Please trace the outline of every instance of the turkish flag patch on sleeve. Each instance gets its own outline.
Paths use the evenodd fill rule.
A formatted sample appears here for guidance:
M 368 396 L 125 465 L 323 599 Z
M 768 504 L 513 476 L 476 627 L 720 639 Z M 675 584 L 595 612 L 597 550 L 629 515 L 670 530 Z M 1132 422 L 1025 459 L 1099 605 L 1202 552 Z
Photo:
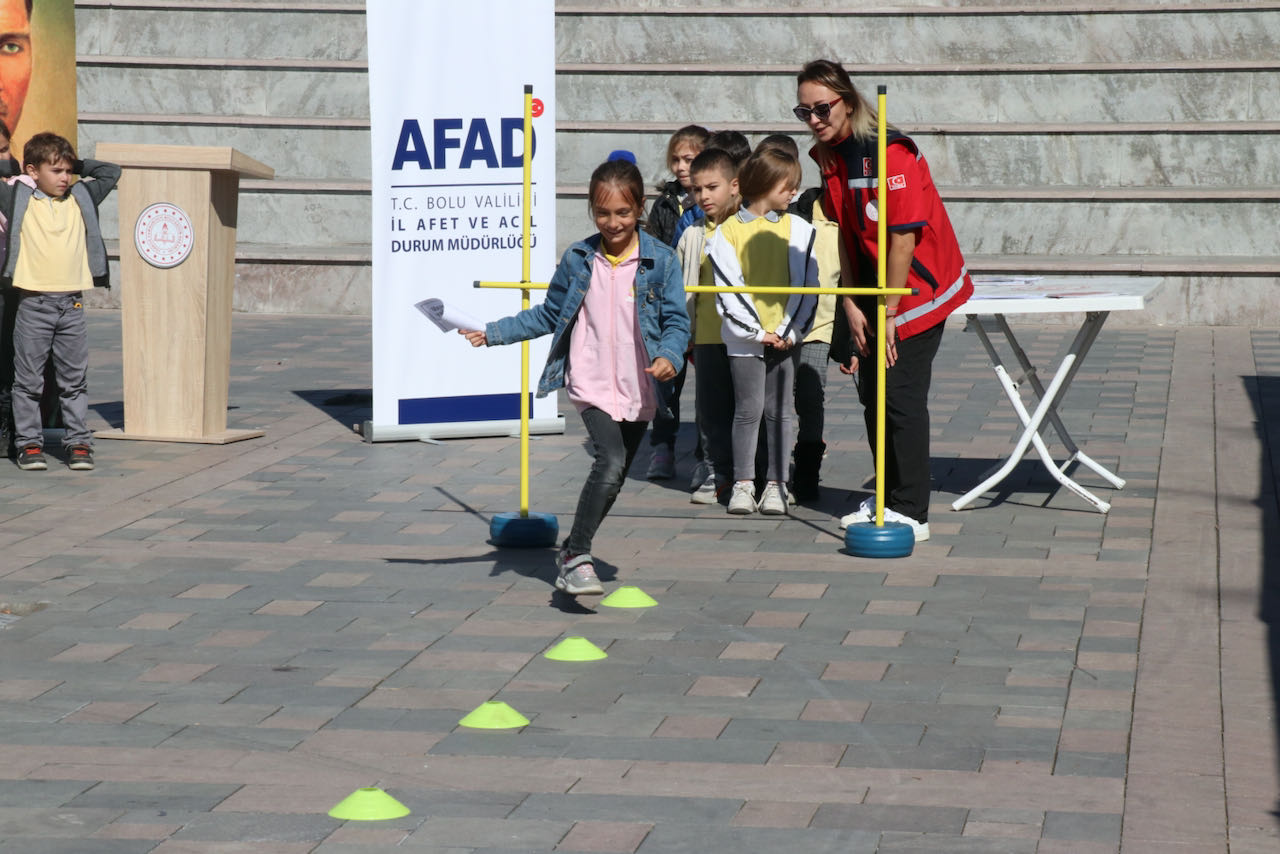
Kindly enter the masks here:
M 907 185 L 904 173 L 888 177 L 888 190 L 905 190 Z

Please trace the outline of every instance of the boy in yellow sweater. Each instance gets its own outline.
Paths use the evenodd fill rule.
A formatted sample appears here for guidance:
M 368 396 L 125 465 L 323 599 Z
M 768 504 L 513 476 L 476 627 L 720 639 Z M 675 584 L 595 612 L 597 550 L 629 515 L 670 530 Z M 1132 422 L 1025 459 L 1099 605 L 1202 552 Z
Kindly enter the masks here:
M 63 442 L 69 469 L 93 470 L 92 434 L 87 425 L 87 386 L 88 344 L 82 297 L 87 288 L 108 285 L 107 257 L 96 208 L 117 183 L 121 168 L 111 163 L 78 160 L 69 140 L 50 132 L 34 135 L 23 148 L 23 169 L 34 185 L 0 183 L 0 209 L 8 216 L 7 252 L 0 278 L 0 287 L 7 288 L 6 300 L 17 300 L 13 334 L 14 368 L 12 403 L 19 469 L 46 470 L 40 407 L 46 362 L 52 358 L 60 391 L 62 414 L 66 429 Z

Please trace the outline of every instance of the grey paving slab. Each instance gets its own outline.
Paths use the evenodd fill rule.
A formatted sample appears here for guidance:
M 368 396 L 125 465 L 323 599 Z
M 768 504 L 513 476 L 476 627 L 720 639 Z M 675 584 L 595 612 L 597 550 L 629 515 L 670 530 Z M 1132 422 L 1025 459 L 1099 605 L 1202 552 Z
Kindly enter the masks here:
M 927 808 L 912 806 L 869 804 L 822 804 L 811 821 L 811 827 L 830 828 L 844 828 L 882 832 L 899 831 L 914 831 L 920 833 L 949 833 L 958 835 L 964 828 L 967 810 L 955 808 Z
M 1043 829 L 1045 838 L 1050 839 L 1119 843 L 1120 839 L 1121 825 L 1121 816 L 1117 814 L 1099 814 L 1047 811 L 1044 817 Z
M 236 784 L 164 783 L 132 783 L 105 781 L 81 793 L 66 803 L 67 807 L 106 808 L 128 810 L 140 809 L 210 811 L 240 787 Z
M 904 832 L 888 832 L 882 837 L 878 851 L 887 854 L 944 854 L 949 851 L 958 854 L 1031 854 L 1037 850 L 1036 840 L 1008 839 L 996 837 L 964 836 L 944 834 L 916 834 Z
M 153 850 L 156 843 L 151 840 L 82 839 L 34 839 L 24 838 L 0 841 L 0 853 L 5 854 L 144 854 Z
M 323 814 L 307 815 L 281 815 L 237 813 L 223 814 L 205 812 L 191 816 L 171 838 L 178 841 L 203 842 L 244 842 L 252 839 L 253 844 L 265 846 L 276 842 L 319 842 L 332 833 L 342 822 Z
M 591 795 L 554 795 L 536 794 L 528 797 L 511 813 L 511 817 L 527 819 L 576 820 L 596 818 L 613 822 L 642 821 L 656 821 L 709 826 L 729 823 L 741 808 L 742 802 L 734 799 L 667 797 L 615 797 Z
M 852 854 L 873 854 L 877 849 L 879 833 L 863 831 L 813 829 L 802 832 L 793 830 L 737 828 L 712 830 L 676 825 L 658 825 L 647 837 L 637 850 L 637 854 L 691 854 L 708 850 L 734 851 L 740 854 L 769 854 L 795 846 L 802 839 L 805 850 L 820 854 L 836 854 L 843 851 Z
M 0 809 L 15 808 L 38 810 L 55 808 L 66 804 L 86 790 L 96 785 L 98 781 L 52 780 L 26 779 L 24 780 L 0 780 Z

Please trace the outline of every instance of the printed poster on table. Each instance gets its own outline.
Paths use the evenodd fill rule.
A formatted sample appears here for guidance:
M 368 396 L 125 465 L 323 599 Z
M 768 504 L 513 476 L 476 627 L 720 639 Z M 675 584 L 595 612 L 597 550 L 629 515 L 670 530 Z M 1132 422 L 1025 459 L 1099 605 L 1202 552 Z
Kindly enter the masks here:
M 474 348 L 455 330 L 518 312 L 520 290 L 474 289 L 475 280 L 519 282 L 522 273 L 524 88 L 532 84 L 534 96 L 530 281 L 547 282 L 555 267 L 554 60 L 554 5 L 552 0 L 471 0 L 465 3 L 417 0 L 369 0 L 367 7 L 372 163 L 373 331 L 373 415 L 365 430 L 366 441 L 510 434 L 519 430 L 520 346 Z M 533 398 L 549 345 L 549 336 L 530 343 L 531 432 L 562 432 L 555 396 Z M 532 291 L 533 303 L 541 302 L 543 291 Z

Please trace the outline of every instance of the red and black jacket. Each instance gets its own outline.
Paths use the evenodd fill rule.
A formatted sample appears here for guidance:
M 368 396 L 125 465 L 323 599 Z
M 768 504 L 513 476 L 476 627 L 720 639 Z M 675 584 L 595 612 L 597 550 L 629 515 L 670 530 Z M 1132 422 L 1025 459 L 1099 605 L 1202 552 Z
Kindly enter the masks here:
M 968 300 L 974 289 L 951 224 L 931 176 L 926 160 L 910 138 L 895 131 L 889 133 L 886 156 L 888 232 L 920 231 L 906 285 L 917 289 L 919 294 L 903 296 L 897 307 L 896 329 L 898 337 L 905 339 L 935 326 Z M 822 168 L 824 214 L 839 224 L 847 252 L 860 273 L 855 280 L 858 285 L 874 284 L 877 246 L 876 139 L 861 140 L 850 137 L 832 147 L 834 157 L 817 160 Z

